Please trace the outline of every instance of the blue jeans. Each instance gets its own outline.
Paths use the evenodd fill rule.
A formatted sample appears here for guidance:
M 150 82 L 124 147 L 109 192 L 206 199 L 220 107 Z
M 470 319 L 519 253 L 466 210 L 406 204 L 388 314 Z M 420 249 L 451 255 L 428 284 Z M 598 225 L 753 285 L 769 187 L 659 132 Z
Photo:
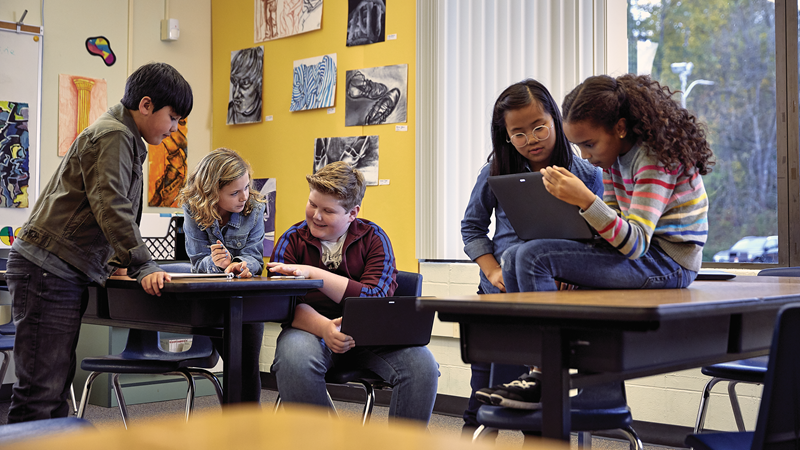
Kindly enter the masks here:
M 324 343 L 322 339 L 308 332 L 293 328 L 286 328 L 279 334 L 273 368 L 282 400 L 288 403 L 299 403 L 316 405 L 331 408 L 325 385 L 325 374 L 333 367 L 365 368 L 371 370 L 393 386 L 389 416 L 417 420 L 427 424 L 431 416 L 437 392 L 439 372 L 438 365 L 430 351 L 425 347 L 392 347 L 388 346 L 356 347 L 343 354 L 334 354 Z
M 549 239 L 529 241 L 507 249 L 502 258 L 503 277 L 507 292 L 556 291 L 556 280 L 587 288 L 604 289 L 662 289 L 685 288 L 694 281 L 697 273 L 682 267 L 656 245 L 651 245 L 648 251 L 643 257 L 633 260 L 627 258 L 605 241 L 589 242 Z
M 76 370 L 76 350 L 82 317 L 88 302 L 88 284 L 73 284 L 45 271 L 11 249 L 8 261 L 6 279 L 12 298 L 12 311 L 16 329 L 14 352 L 16 382 L 13 387 L 12 399 L 7 423 L 13 423 L 52 418 L 67 417 L 70 412 L 67 398 Z

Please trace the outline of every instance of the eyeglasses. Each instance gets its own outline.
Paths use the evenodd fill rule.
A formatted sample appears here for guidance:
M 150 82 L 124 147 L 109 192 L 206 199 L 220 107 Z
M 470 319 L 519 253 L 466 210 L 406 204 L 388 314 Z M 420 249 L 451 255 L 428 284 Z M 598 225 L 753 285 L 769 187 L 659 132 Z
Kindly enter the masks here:
M 522 133 L 518 133 L 511 136 L 507 140 L 508 143 L 512 143 L 515 147 L 520 148 L 527 146 L 530 142 L 530 136 L 538 143 L 549 138 L 550 134 L 551 125 L 540 125 L 542 126 L 535 127 L 530 134 Z

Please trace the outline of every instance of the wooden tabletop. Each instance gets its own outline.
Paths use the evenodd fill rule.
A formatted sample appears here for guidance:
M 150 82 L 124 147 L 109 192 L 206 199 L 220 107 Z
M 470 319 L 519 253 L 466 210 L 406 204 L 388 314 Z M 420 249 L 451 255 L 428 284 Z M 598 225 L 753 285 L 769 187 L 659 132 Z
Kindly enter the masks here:
M 2 448 L 9 450 L 39 449 L 80 450 L 99 448 L 110 450 L 174 449 L 209 450 L 231 449 L 302 450 L 379 450 L 435 449 L 448 450 L 463 448 L 469 450 L 507 450 L 520 447 L 482 443 L 473 445 L 469 440 L 428 431 L 418 425 L 402 422 L 362 426 L 358 420 L 329 418 L 323 410 L 299 407 L 276 414 L 269 408 L 260 410 L 252 406 L 227 407 L 221 412 L 198 413 L 187 423 L 181 418 L 131 424 L 131 429 L 81 430 L 52 437 L 12 443 Z M 524 448 L 544 450 L 569 450 L 569 444 L 544 440 L 539 444 Z
M 436 310 L 441 313 L 544 317 L 574 317 L 579 314 L 583 319 L 646 320 L 659 320 L 667 316 L 677 318 L 708 314 L 709 309 L 731 313 L 757 310 L 761 308 L 773 308 L 775 304 L 793 300 L 800 301 L 800 279 L 780 277 L 738 277 L 727 281 L 696 281 L 685 289 L 639 290 L 584 290 L 493 294 L 443 297 L 422 297 L 417 300 L 420 310 Z

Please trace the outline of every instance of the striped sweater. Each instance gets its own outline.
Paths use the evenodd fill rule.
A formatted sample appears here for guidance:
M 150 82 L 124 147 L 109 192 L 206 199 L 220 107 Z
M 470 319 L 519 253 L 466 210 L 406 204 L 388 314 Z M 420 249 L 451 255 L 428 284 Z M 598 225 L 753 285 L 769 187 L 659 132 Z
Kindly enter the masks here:
M 599 234 L 630 259 L 636 259 L 646 254 L 653 240 L 671 257 L 679 264 L 689 270 L 699 271 L 702 260 L 702 249 L 707 239 L 708 229 L 707 215 L 709 204 L 701 176 L 695 171 L 690 174 L 684 173 L 682 165 L 676 171 L 668 171 L 644 145 L 639 143 L 624 155 L 620 156 L 611 168 L 603 171 L 604 192 L 602 201 L 598 198 L 582 215 Z

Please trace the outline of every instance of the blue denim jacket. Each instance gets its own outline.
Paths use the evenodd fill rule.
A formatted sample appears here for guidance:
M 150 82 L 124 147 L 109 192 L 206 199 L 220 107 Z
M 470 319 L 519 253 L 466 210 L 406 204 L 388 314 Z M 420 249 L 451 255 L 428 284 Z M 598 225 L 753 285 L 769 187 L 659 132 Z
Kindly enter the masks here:
M 469 200 L 461 226 L 462 239 L 465 245 L 464 250 L 468 257 L 473 261 L 482 255 L 490 253 L 494 255 L 495 259 L 499 262 L 504 251 L 511 246 L 523 242 L 516 234 L 503 209 L 498 202 L 488 183 L 490 164 L 486 163 L 481 169 Z M 574 156 L 570 171 L 585 183 L 587 187 L 602 198 L 603 190 L 602 171 L 579 157 Z M 492 285 L 481 271 L 480 276 L 480 288 L 483 293 L 496 293 L 500 290 Z M 488 236 L 493 211 L 495 222 L 495 232 L 491 240 Z
M 251 199 L 254 205 L 250 214 L 246 216 L 238 213 L 233 213 L 223 233 L 217 220 L 210 228 L 201 229 L 192 217 L 186 205 L 184 205 L 185 218 L 184 223 L 184 230 L 186 238 L 186 250 L 191 262 L 193 273 L 219 273 L 225 271 L 213 263 L 209 246 L 218 240 L 222 242 L 229 251 L 234 262 L 245 261 L 250 271 L 255 275 L 261 274 L 264 265 L 263 258 L 264 218 L 265 204 Z

